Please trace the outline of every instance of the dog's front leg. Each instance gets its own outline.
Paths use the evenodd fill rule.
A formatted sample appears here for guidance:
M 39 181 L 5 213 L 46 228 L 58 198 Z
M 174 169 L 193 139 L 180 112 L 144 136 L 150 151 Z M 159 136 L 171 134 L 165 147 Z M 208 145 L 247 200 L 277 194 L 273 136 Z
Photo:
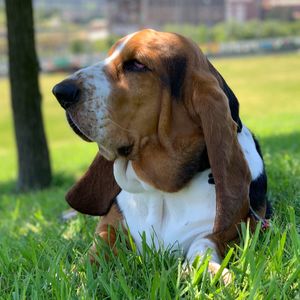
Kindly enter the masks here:
M 118 208 L 116 204 L 113 204 L 107 215 L 101 217 L 96 229 L 96 236 L 101 238 L 113 251 L 114 254 L 117 254 L 117 250 L 115 246 L 116 242 L 117 234 L 117 230 L 120 226 L 121 223 L 123 219 L 123 217 Z M 91 263 L 95 263 L 95 257 L 98 255 L 97 250 L 97 246 L 95 241 L 89 251 L 89 256 Z
M 216 275 L 220 268 L 220 258 L 218 254 L 216 245 L 214 242 L 207 238 L 198 238 L 194 240 L 190 246 L 186 255 L 186 266 L 193 263 L 193 262 L 197 256 L 204 256 L 204 255 L 208 249 L 211 249 L 212 251 L 211 255 L 211 259 L 208 266 L 208 270 L 213 276 Z M 232 275 L 228 269 L 224 267 L 224 269 L 221 276 L 225 284 L 229 284 L 232 280 Z

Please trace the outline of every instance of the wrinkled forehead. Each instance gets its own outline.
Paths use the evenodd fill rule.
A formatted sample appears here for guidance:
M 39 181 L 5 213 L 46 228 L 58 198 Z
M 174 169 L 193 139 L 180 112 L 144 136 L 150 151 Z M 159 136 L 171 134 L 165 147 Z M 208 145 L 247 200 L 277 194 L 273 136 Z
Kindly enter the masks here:
M 127 35 L 118 41 L 113 45 L 109 51 L 108 56 L 106 63 L 114 62 L 112 61 L 117 60 L 125 60 L 129 58 L 147 58 L 158 59 L 162 57 L 168 56 L 169 57 L 186 54 L 186 52 L 191 51 L 193 47 L 187 39 L 183 37 L 173 33 L 160 32 L 149 29 L 147 29 Z

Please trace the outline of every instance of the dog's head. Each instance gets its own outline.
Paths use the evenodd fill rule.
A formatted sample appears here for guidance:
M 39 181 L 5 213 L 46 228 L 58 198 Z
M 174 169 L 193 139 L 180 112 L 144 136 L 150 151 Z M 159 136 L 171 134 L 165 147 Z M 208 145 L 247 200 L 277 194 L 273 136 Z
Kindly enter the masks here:
M 92 165 L 98 165 L 100 170 L 105 163 L 108 169 L 112 168 L 112 161 L 120 159 L 126 162 L 131 161 L 133 169 L 139 178 L 158 189 L 168 192 L 175 192 L 184 187 L 196 173 L 210 166 L 215 180 L 217 197 L 223 201 L 237 204 L 247 202 L 250 177 L 248 168 L 237 140 L 237 133 L 242 125 L 238 115 L 238 103 L 234 95 L 221 76 L 203 55 L 198 46 L 188 39 L 176 34 L 159 32 L 152 30 L 144 30 L 124 37 L 110 49 L 108 58 L 101 62 L 92 66 L 78 71 L 54 87 L 53 92 L 60 103 L 66 110 L 69 122 L 76 132 L 87 140 L 96 142 L 104 159 L 98 156 Z M 90 171 L 85 176 L 85 197 L 103 204 L 95 212 L 73 204 L 83 195 L 81 181 L 72 189 L 68 197 L 70 203 L 77 209 L 87 211 L 92 214 L 102 214 L 106 212 L 112 197 L 119 192 L 117 185 L 109 197 L 104 197 L 96 190 L 97 196 L 91 197 L 92 190 L 103 185 L 101 177 L 115 181 L 112 175 L 103 174 L 96 179 L 91 179 L 95 173 Z M 96 183 L 92 189 L 88 181 Z M 85 207 L 90 205 L 85 201 Z
M 101 154 L 108 160 L 114 160 L 120 156 L 133 160 L 137 158 L 141 150 L 150 138 L 158 134 L 158 124 L 167 112 L 163 110 L 165 102 L 172 99 L 178 102 L 190 91 L 184 91 L 185 82 L 191 76 L 188 71 L 197 60 L 197 52 L 193 50 L 195 46 L 182 37 L 174 34 L 162 33 L 151 30 L 146 30 L 127 36 L 117 42 L 109 52 L 109 57 L 103 61 L 85 69 L 80 70 L 59 84 L 54 87 L 53 91 L 61 105 L 66 109 L 68 119 L 72 127 L 85 139 L 95 141 L 99 146 Z M 193 83 L 189 82 L 191 88 Z

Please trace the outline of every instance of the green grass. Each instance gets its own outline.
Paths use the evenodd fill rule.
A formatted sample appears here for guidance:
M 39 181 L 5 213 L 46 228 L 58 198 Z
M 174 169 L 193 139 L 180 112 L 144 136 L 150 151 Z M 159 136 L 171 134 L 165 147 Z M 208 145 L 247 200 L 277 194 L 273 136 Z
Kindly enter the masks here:
M 84 172 L 98 148 L 94 145 L 82 142 L 68 127 L 63 112 L 51 95 L 51 87 L 65 75 L 45 75 L 40 79 L 44 100 L 43 108 L 54 173 L 53 186 L 47 190 L 25 194 L 15 194 L 14 189 L 16 174 L 16 155 L 9 99 L 9 89 L 7 80 L 0 79 L 0 242 L 0 299 L 202 299 L 300 299 L 300 241 L 299 237 L 300 209 L 300 54 L 295 54 L 284 55 L 226 59 L 213 62 L 238 96 L 241 106 L 241 115 L 244 122 L 255 132 L 260 141 L 264 153 L 269 180 L 269 196 L 275 209 L 271 229 L 262 234 L 258 230 L 251 235 L 245 226 L 241 233 L 241 241 L 239 245 L 234 245 L 228 256 L 228 266 L 234 274 L 234 282 L 226 287 L 216 278 L 210 278 L 206 268 L 208 260 L 204 259 L 202 263 L 196 262 L 190 277 L 181 273 L 181 258 L 173 256 L 170 250 L 156 252 L 145 244 L 142 255 L 133 250 L 129 250 L 125 245 L 124 236 L 120 236 L 118 257 L 111 256 L 107 262 L 102 251 L 98 259 L 101 267 L 91 266 L 86 259 L 86 252 L 93 241 L 93 233 L 97 218 L 82 216 L 64 223 L 60 217 L 63 210 L 67 208 L 64 198 L 65 190 Z

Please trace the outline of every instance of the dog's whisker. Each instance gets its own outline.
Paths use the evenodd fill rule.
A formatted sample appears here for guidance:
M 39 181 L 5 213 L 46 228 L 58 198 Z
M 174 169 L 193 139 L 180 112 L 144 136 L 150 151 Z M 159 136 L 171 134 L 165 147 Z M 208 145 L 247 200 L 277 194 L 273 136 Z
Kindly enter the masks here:
M 134 133 L 134 130 L 131 130 L 124 127 L 115 122 L 113 119 L 109 118 L 107 118 L 109 121 L 113 123 L 113 124 L 121 129 L 130 133 Z

